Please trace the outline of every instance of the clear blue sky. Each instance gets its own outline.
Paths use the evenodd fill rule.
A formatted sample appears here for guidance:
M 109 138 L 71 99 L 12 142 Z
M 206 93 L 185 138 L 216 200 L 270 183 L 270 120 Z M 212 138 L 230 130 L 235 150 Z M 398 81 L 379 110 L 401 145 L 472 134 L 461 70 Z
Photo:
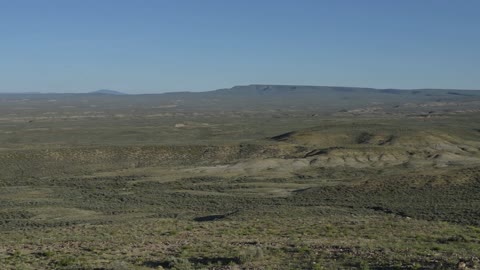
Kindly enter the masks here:
M 480 0 L 329 0 L 190 0 L 0 0 L 0 92 L 40 91 L 79 92 L 107 88 L 133 93 L 159 92 L 185 90 L 200 91 L 254 83 L 360 86 L 386 88 L 451 88 L 480 89 Z

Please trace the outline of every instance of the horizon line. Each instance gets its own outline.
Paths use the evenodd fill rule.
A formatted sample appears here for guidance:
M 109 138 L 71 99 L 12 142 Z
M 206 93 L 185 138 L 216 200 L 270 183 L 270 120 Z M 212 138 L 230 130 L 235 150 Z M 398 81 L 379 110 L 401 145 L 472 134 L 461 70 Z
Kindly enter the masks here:
M 232 89 L 236 87 L 263 86 L 276 86 L 299 87 L 320 87 L 343 88 L 365 89 L 376 90 L 388 90 L 411 91 L 416 91 L 435 90 L 446 91 L 450 90 L 461 91 L 480 91 L 480 88 L 476 89 L 470 88 L 437 88 L 433 87 L 423 88 L 394 88 L 390 87 L 386 88 L 366 87 L 362 86 L 352 86 L 332 85 L 290 84 L 274 84 L 255 83 L 251 84 L 245 84 L 235 85 L 230 87 L 220 88 L 208 90 L 178 90 L 170 91 L 170 90 L 155 92 L 148 92 L 148 91 L 141 93 L 128 93 L 132 91 L 117 90 L 106 88 L 99 88 L 98 90 L 78 92 L 70 92 L 40 91 L 11 92 L 0 92 L 0 94 L 97 94 L 101 95 L 103 93 L 95 93 L 101 91 L 111 91 L 116 92 L 120 95 L 155 95 L 159 94 L 182 93 L 200 93 L 211 92 L 215 91 L 222 90 Z M 104 95 L 109 95 L 105 93 Z M 114 95 L 116 94 L 109 94 Z

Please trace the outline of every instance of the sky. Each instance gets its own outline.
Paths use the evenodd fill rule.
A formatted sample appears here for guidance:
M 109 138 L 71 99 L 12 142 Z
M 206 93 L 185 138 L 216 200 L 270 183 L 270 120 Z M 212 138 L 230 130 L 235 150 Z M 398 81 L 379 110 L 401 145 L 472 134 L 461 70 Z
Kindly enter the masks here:
M 74 0 L 0 0 L 0 92 L 84 92 L 102 89 L 110 89 L 131 93 L 155 93 L 175 91 L 202 91 L 251 84 L 273 84 L 351 86 L 383 88 L 427 88 L 480 89 L 480 0 L 329 0 Z

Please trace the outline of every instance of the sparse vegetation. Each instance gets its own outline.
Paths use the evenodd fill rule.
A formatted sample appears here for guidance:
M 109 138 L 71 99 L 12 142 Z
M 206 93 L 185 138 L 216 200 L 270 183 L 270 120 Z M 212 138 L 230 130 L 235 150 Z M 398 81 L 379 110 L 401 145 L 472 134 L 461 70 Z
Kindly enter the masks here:
M 2 171 L 0 182 L 0 269 L 454 269 L 462 261 L 469 270 L 479 268 L 480 234 L 480 168 L 479 116 L 477 112 L 434 113 L 427 121 L 419 115 L 432 97 L 420 97 L 416 108 L 404 103 L 392 109 L 386 102 L 382 109 L 354 111 L 343 103 L 328 111 L 300 108 L 288 110 L 273 110 L 275 104 L 252 111 L 236 109 L 220 113 L 201 106 L 147 108 L 150 101 L 142 100 L 144 106 L 129 114 L 128 97 L 115 97 L 120 104 L 110 103 L 103 94 L 93 100 L 102 104 L 102 111 L 89 112 L 88 104 L 69 101 L 51 108 L 41 101 L 33 101 L 31 110 L 17 110 L 0 120 L 0 167 Z M 435 103 L 437 112 L 451 107 Z M 448 98 L 459 101 L 463 96 L 450 94 Z M 3 101 L 1 111 L 13 103 Z M 384 93 L 411 102 L 410 98 Z M 472 107 L 474 96 L 465 101 Z M 276 88 L 268 88 L 265 95 Z

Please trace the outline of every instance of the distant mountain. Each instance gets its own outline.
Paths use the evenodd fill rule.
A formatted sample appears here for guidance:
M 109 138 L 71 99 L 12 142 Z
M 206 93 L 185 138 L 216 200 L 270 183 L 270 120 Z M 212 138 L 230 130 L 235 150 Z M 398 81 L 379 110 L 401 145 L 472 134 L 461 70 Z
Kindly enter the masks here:
M 213 94 L 230 95 L 253 95 L 257 96 L 259 95 L 263 96 L 265 95 L 269 96 L 282 95 L 309 95 L 313 94 L 317 95 L 319 94 L 323 95 L 329 93 L 347 93 L 370 92 L 378 92 L 379 90 L 371 88 L 349 87 L 316 86 L 298 85 L 253 85 L 245 85 L 235 86 L 231 88 L 214 90 L 209 92 Z
M 111 95 L 147 96 L 151 97 L 156 96 L 175 99 L 190 98 L 204 98 L 208 99 L 213 98 L 248 98 L 263 99 L 282 98 L 282 102 L 285 97 L 292 98 L 314 98 L 312 99 L 339 98 L 343 99 L 360 97 L 361 99 L 376 97 L 380 98 L 395 99 L 401 97 L 414 97 L 417 99 L 420 97 L 427 97 L 427 99 L 444 98 L 480 97 L 480 90 L 442 89 L 382 89 L 359 87 L 321 86 L 297 85 L 267 85 L 254 84 L 250 85 L 241 85 L 228 88 L 198 92 L 172 92 L 145 94 L 127 94 L 116 90 L 102 89 L 86 93 L 63 93 L 59 92 L 45 93 L 40 92 L 0 93 L 0 95 L 42 95 L 46 96 L 59 95 L 86 95 L 84 94 Z
M 208 94 L 220 95 L 247 96 L 276 96 L 280 95 L 297 96 L 319 96 L 338 95 L 342 96 L 369 95 L 378 95 L 382 96 L 389 95 L 413 95 L 442 96 L 454 95 L 459 96 L 480 96 L 480 90 L 467 90 L 445 89 L 381 89 L 358 87 L 321 86 L 295 85 L 244 85 L 242 86 L 235 86 L 231 88 L 221 89 L 212 91 L 202 92 Z
M 90 94 L 94 94 L 109 95 L 126 95 L 126 93 L 123 93 L 118 91 L 106 89 L 102 89 L 88 93 Z
M 72 93 L 28 94 L 0 94 L 0 107 L 4 106 L 1 100 L 8 101 L 23 102 L 27 100 L 43 100 L 50 105 L 54 102 L 60 106 L 77 106 L 79 102 L 90 103 L 107 108 L 121 108 L 136 106 L 141 109 L 152 108 L 164 110 L 219 111 L 232 111 L 239 110 L 262 111 L 274 110 L 289 111 L 342 112 L 386 112 L 390 113 L 407 112 L 420 112 L 424 113 L 437 112 L 476 111 L 480 108 L 480 90 L 434 89 L 380 89 L 356 87 L 317 86 L 299 85 L 245 85 L 203 92 L 175 92 L 156 94 L 129 95 L 116 91 L 104 89 L 88 93 L 76 94 Z

